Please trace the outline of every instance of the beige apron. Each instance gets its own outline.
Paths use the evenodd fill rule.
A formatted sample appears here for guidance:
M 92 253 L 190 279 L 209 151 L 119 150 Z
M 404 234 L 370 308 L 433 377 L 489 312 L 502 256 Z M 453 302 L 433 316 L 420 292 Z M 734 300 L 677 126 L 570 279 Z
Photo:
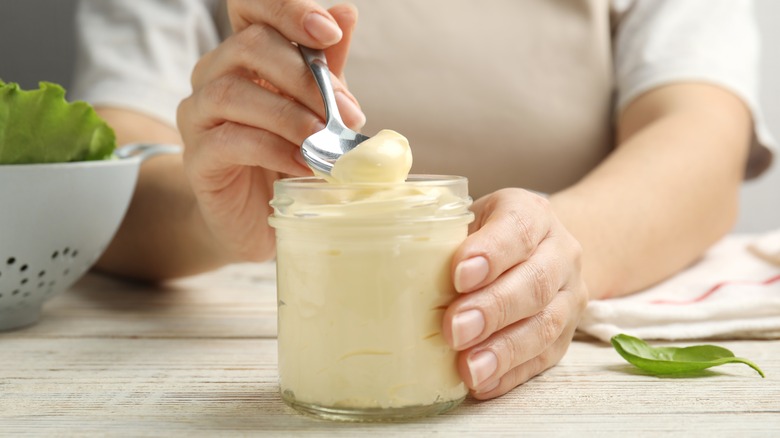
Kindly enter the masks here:
M 522 187 L 550 193 L 573 184 L 601 162 L 613 148 L 614 98 L 611 27 L 618 21 L 607 0 L 353 0 L 360 13 L 346 72 L 349 86 L 361 103 L 369 121 L 363 131 L 369 135 L 388 127 L 409 137 L 414 153 L 413 173 L 457 174 L 470 177 L 470 191 L 475 198 L 503 187 Z M 747 167 L 747 178 L 758 176 L 771 164 L 771 152 L 754 138 Z M 216 17 L 224 37 L 230 32 L 224 0 Z M 321 0 L 327 8 L 341 1 Z
M 383 128 L 395 129 L 409 138 L 414 153 L 413 173 L 457 174 L 469 177 L 472 196 L 477 197 L 503 187 L 523 187 L 552 193 L 579 180 L 612 150 L 612 78 L 609 0 L 495 0 L 480 2 L 469 0 L 356 0 L 359 18 L 346 71 L 349 87 L 361 103 L 369 121 L 363 131 L 369 135 Z M 337 3 L 324 1 L 325 6 Z

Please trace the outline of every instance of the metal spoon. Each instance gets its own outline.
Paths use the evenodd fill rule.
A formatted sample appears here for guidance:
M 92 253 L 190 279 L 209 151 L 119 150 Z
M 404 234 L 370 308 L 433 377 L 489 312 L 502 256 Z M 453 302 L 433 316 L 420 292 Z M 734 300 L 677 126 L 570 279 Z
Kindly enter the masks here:
M 302 152 L 305 160 L 313 169 L 326 175 L 330 175 L 335 161 L 342 155 L 355 147 L 362 142 L 369 138 L 346 127 L 339 114 L 324 52 L 299 45 L 299 49 L 306 64 L 313 74 L 324 101 L 326 113 L 326 128 L 313 134 L 304 140 L 302 147 Z

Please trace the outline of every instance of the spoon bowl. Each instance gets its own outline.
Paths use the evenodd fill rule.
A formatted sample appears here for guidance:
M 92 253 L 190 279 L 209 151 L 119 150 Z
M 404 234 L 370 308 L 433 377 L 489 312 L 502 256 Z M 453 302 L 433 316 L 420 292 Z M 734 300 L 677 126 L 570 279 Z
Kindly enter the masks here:
M 313 134 L 304 140 L 302 147 L 302 153 L 305 160 L 310 167 L 316 171 L 325 175 L 330 175 L 335 162 L 342 155 L 369 138 L 348 128 L 342 120 L 337 107 L 335 96 L 326 59 L 323 51 L 309 48 L 301 45 L 297 45 L 308 68 L 312 72 L 324 102 L 326 115 L 326 128 Z

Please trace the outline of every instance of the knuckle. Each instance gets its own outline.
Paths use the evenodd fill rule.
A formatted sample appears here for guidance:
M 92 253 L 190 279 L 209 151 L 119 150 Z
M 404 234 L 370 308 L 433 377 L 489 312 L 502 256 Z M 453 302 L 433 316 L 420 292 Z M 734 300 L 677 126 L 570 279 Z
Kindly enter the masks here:
M 253 132 L 253 136 L 252 140 L 255 144 L 260 145 L 264 145 L 274 143 L 276 142 L 276 137 L 270 132 L 266 130 L 262 129 L 254 129 Z M 259 155 L 257 158 L 259 160 L 263 158 Z M 254 148 L 259 151 L 259 148 Z
M 281 20 L 285 17 L 289 2 L 287 1 L 274 1 L 270 2 L 265 2 L 266 8 L 269 18 L 275 22 L 279 22 Z
M 234 58 L 239 59 L 246 63 L 250 62 L 257 57 L 258 49 L 267 47 L 271 39 L 271 30 L 268 26 L 261 24 L 251 24 L 235 36 L 232 40 L 231 48 Z
M 228 144 L 232 143 L 233 139 L 233 135 L 230 129 L 230 123 L 223 123 L 212 130 L 209 142 L 213 148 L 223 147 L 222 145 Z
M 235 87 L 235 79 L 230 76 L 223 76 L 211 82 L 201 89 L 199 101 L 202 113 L 207 114 L 212 114 L 217 112 L 228 105 L 232 99 L 232 95 Z
M 227 146 L 234 143 L 235 139 L 235 133 L 230 123 L 224 123 L 212 129 L 208 141 L 209 154 L 213 156 L 213 158 L 219 158 L 225 156 L 225 150 Z
M 294 120 L 297 107 L 297 105 L 292 99 L 278 99 L 278 102 L 275 103 L 271 113 L 273 114 L 273 126 L 280 127 L 290 125 L 290 121 Z
M 534 248 L 536 243 L 533 237 L 533 226 L 527 218 L 526 216 L 516 209 L 510 209 L 507 214 L 508 214 L 514 229 L 514 234 L 519 237 L 520 242 L 528 248 Z
M 508 369 L 516 366 L 523 362 L 522 353 L 522 346 L 528 341 L 515 334 L 514 336 L 510 335 L 505 338 L 503 342 L 502 348 L 497 350 L 502 352 L 502 355 L 497 355 L 499 358 L 499 363 L 503 364 L 505 369 Z
M 530 290 L 532 303 L 536 309 L 543 308 L 547 305 L 558 290 L 557 283 L 555 280 L 556 276 L 552 267 L 555 264 L 547 264 L 548 267 L 534 262 L 526 262 L 525 266 L 528 278 L 528 280 L 531 284 Z
M 268 26 L 264 24 L 252 24 L 242 31 L 238 39 L 238 48 L 242 49 L 246 52 L 251 53 L 259 47 L 263 47 L 267 46 L 272 36 L 272 29 Z
M 566 323 L 564 315 L 561 312 L 549 309 L 545 309 L 537 315 L 536 319 L 537 323 L 537 331 L 540 345 L 547 346 L 552 344 L 559 338 L 561 333 L 562 333 Z M 543 350 L 547 351 L 548 349 Z
M 305 18 L 309 12 L 313 11 L 322 10 L 317 3 L 311 0 L 284 0 L 286 1 L 271 2 L 273 7 L 270 13 L 274 23 L 293 23 L 302 26 Z
M 513 313 L 514 304 L 512 299 L 513 295 L 511 290 L 504 290 L 496 289 L 494 292 L 488 295 L 488 309 L 491 310 L 485 313 L 490 316 L 489 318 L 493 320 L 493 324 L 487 323 L 493 326 L 493 332 L 507 326 L 512 322 L 511 319 Z

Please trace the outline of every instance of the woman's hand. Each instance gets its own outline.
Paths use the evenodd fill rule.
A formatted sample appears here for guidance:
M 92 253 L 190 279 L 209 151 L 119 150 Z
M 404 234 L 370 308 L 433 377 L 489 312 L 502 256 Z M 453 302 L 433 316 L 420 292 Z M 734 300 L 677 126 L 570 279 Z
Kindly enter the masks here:
M 581 247 L 557 219 L 546 199 L 521 189 L 503 189 L 477 200 L 472 207 L 476 217 L 470 228 L 470 235 L 457 250 L 453 260 L 453 279 L 456 288 L 462 295 L 451 304 L 444 315 L 443 328 L 445 336 L 452 347 L 459 351 L 458 366 L 460 374 L 477 399 L 489 399 L 503 394 L 557 363 L 566 351 L 588 298 L 587 290 L 581 275 Z
M 263 260 L 273 255 L 273 234 L 265 221 L 271 210 L 268 203 L 272 196 L 272 184 L 281 174 L 306 175 L 310 173 L 302 159 L 299 148 L 305 138 L 324 127 L 324 106 L 312 76 L 292 41 L 313 47 L 326 49 L 340 111 L 349 127 L 358 128 L 366 121 L 357 103 L 344 84 L 342 75 L 357 14 L 353 7 L 345 5 L 336 6 L 327 11 L 311 0 L 233 0 L 228 5 L 234 35 L 200 60 L 192 75 L 192 95 L 182 102 L 178 111 L 178 125 L 185 144 L 184 163 L 187 176 L 197 198 L 200 211 L 207 227 L 232 260 Z

